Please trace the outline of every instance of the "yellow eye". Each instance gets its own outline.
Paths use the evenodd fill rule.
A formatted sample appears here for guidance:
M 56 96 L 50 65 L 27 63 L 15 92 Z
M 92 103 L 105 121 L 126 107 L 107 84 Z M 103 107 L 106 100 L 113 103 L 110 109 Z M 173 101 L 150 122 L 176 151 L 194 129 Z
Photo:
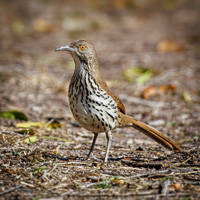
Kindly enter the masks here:
M 84 46 L 86 45 L 81 45 L 81 50 L 84 51 L 86 47 Z

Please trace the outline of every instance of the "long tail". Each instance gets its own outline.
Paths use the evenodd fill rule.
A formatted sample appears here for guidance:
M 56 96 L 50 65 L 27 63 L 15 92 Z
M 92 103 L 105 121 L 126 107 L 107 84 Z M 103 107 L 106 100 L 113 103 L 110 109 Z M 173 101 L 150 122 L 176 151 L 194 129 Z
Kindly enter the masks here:
M 171 150 L 176 151 L 182 152 L 182 151 L 178 145 L 176 144 L 168 138 L 155 129 L 141 122 L 136 120 L 130 116 L 120 113 L 121 118 L 120 123 L 120 125 L 124 127 L 129 126 L 133 127 L 142 132 L 146 135 L 152 138 L 153 140 L 167 148 Z

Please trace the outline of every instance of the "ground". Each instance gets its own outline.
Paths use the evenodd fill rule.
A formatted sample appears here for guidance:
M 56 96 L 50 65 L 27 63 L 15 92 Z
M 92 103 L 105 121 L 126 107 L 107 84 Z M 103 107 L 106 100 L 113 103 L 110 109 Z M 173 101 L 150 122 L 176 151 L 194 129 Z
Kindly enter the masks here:
M 200 198 L 200 125 L 200 29 L 199 24 L 200 14 L 198 1 L 142 1 L 120 0 L 107 2 L 89 1 L 60 1 L 46 0 L 28 1 L 0 1 L 0 8 L 0 35 L 1 39 L 0 52 L 0 112 L 17 110 L 25 114 L 29 118 L 26 123 L 17 119 L 0 118 L 0 199 L 98 199 L 182 199 L 187 200 Z M 74 67 L 71 56 L 64 53 L 55 53 L 54 49 L 78 39 L 87 39 L 94 43 L 97 51 L 102 74 L 111 89 L 122 101 L 126 107 L 127 113 L 135 118 L 153 126 L 175 141 L 184 151 L 180 153 L 168 151 L 134 129 L 128 128 L 114 130 L 109 162 L 103 163 L 105 152 L 105 134 L 100 134 L 95 147 L 94 154 L 97 159 L 86 160 L 93 134 L 80 127 L 70 113 L 67 97 L 67 89 Z M 33 124 L 29 122 L 38 122 Z

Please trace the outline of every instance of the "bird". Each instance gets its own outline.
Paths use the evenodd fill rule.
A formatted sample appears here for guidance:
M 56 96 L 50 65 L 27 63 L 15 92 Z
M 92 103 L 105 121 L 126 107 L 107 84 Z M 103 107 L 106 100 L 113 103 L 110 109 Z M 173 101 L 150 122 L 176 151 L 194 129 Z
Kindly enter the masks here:
M 126 114 L 125 107 L 121 101 L 118 97 L 114 95 L 108 87 L 101 74 L 99 67 L 97 55 L 94 45 L 90 42 L 85 40 L 77 40 L 69 44 L 55 49 L 55 51 L 66 51 L 70 53 L 73 59 L 75 64 L 75 68 L 69 85 L 68 94 L 69 103 L 70 109 L 76 121 L 78 121 L 81 126 L 89 131 L 94 134 L 93 140 L 88 154 L 87 158 L 91 158 L 93 155 L 93 150 L 99 133 L 103 132 L 106 134 L 107 144 L 104 162 L 107 162 L 112 139 L 112 130 L 118 128 L 128 127 L 132 127 L 138 130 L 151 138 L 155 141 L 168 149 L 172 150 L 176 152 L 182 152 L 181 148 L 174 142 L 170 139 L 154 128 Z

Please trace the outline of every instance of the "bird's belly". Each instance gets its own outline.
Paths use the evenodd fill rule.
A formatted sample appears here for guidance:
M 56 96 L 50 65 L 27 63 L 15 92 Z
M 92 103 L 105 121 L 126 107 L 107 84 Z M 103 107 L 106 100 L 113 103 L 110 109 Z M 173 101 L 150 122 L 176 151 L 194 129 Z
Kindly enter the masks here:
M 69 97 L 70 108 L 72 112 L 74 117 L 80 124 L 83 127 L 90 131 L 97 132 L 103 132 L 114 129 L 118 123 L 117 118 L 118 113 L 117 106 L 116 102 L 109 96 L 105 98 L 97 96 L 96 94 L 91 94 L 93 95 L 83 96 L 77 95 L 73 96 L 73 98 Z

